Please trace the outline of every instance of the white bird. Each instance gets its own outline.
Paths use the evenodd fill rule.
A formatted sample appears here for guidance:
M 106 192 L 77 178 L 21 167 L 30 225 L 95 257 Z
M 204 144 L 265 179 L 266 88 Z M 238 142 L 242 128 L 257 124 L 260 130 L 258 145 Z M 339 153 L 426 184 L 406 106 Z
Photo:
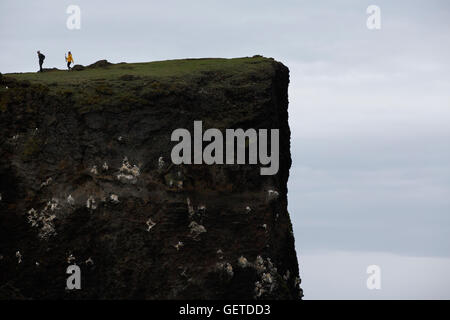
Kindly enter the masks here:
M 272 277 L 270 273 L 263 273 L 262 277 L 261 277 L 263 284 L 264 282 L 270 284 L 274 281 L 273 280 Z
M 98 173 L 97 167 L 95 164 L 90 171 L 92 174 L 97 175 Z
M 74 254 L 70 254 L 68 258 L 67 256 L 67 263 L 69 264 L 73 263 L 71 262 L 76 260 L 76 258 L 72 255 Z
M 86 206 L 89 209 L 95 210 L 97 208 L 96 203 L 96 202 L 93 196 L 92 195 L 87 199 Z
M 75 203 L 75 199 L 69 194 L 68 198 L 67 196 L 67 201 L 69 205 L 74 205 Z
M 22 261 L 22 256 L 19 250 L 18 252 L 17 250 L 16 255 L 17 259 L 18 257 L 18 263 L 19 265 Z
M 273 200 L 277 198 L 278 198 L 279 194 L 277 191 L 273 190 L 268 190 L 268 196 L 269 200 Z
M 111 201 L 116 204 L 120 202 L 118 196 L 114 194 L 111 194 L 110 197 Z
M 179 241 L 178 242 L 176 245 L 173 246 L 177 249 L 178 252 L 180 248 L 184 246 L 183 242 Z
M 158 163 L 158 168 L 161 169 L 164 167 L 165 163 L 162 156 L 160 158 L 159 156 Z
M 48 178 L 47 179 L 47 180 L 41 183 L 41 188 L 44 187 L 48 186 L 52 181 L 52 178 L 50 177 Z
M 156 224 L 157 223 L 153 222 L 151 218 L 149 218 L 146 223 L 148 227 L 147 231 L 149 232 Z
M 244 268 L 248 266 L 248 261 L 244 256 L 240 256 L 238 259 L 238 263 L 240 267 Z

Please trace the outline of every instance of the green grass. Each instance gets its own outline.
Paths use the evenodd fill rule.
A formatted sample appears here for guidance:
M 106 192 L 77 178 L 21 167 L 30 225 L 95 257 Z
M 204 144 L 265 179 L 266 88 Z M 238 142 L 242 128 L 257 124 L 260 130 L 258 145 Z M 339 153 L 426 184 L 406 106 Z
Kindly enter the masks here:
M 267 63 L 268 67 L 270 59 L 258 56 L 251 58 L 244 58 L 224 59 L 220 58 L 198 59 L 190 59 L 159 61 L 144 63 L 114 64 L 107 67 L 90 69 L 86 69 L 82 71 L 73 71 L 69 72 L 66 70 L 50 71 L 41 73 L 12 73 L 4 75 L 21 80 L 27 80 L 31 82 L 36 82 L 47 85 L 51 88 L 57 86 L 62 86 L 79 85 L 86 81 L 120 80 L 121 76 L 131 75 L 137 77 L 145 77 L 157 80 L 161 80 L 165 78 L 179 78 L 189 76 L 197 76 L 204 72 L 225 72 L 230 75 L 244 72 L 255 72 L 261 70 L 261 64 Z
M 59 98 L 66 104 L 70 104 L 82 113 L 120 106 L 121 110 L 147 104 L 162 97 L 186 93 L 196 85 L 195 91 L 206 90 L 211 94 L 223 95 L 225 93 L 254 94 L 256 82 L 263 91 L 265 80 L 270 78 L 274 71 L 273 59 L 256 56 L 249 58 L 239 58 L 229 59 L 217 58 L 172 60 L 143 63 L 122 63 L 109 65 L 105 67 L 90 68 L 80 71 L 54 70 L 37 73 L 15 73 L 5 74 L 5 78 L 12 78 L 38 85 L 33 91 L 49 90 L 49 94 Z M 14 107 L 23 100 L 26 89 L 18 87 L 3 95 L 0 87 L 0 112 L 4 112 L 10 107 Z

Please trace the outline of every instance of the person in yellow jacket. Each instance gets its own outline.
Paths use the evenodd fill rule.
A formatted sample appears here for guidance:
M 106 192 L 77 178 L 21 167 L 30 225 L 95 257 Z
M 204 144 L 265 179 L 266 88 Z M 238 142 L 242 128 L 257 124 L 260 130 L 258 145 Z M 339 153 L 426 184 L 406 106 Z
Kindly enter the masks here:
M 71 52 L 69 51 L 67 56 L 65 56 L 65 59 L 67 63 L 68 70 L 71 70 L 71 66 L 70 68 L 71 63 L 75 63 L 74 62 Z

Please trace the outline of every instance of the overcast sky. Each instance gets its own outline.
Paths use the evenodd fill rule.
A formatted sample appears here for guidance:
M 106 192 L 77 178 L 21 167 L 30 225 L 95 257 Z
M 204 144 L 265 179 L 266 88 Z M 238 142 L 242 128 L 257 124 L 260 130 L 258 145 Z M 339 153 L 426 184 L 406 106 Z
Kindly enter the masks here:
M 36 50 L 40 49 L 46 56 L 45 66 L 64 68 L 64 52 L 71 50 L 76 63 L 86 65 L 103 58 L 113 62 L 133 62 L 192 57 L 239 57 L 259 54 L 277 59 L 290 68 L 291 80 L 289 92 L 293 163 L 289 184 L 289 208 L 293 221 L 305 297 L 309 299 L 324 298 L 411 298 L 450 298 L 450 83 L 450 2 L 443 0 L 413 1 L 358 0 L 350 1 L 241 1 L 103 1 L 81 0 L 77 1 L 45 0 L 36 1 L 2 0 L 0 4 L 0 73 L 38 70 Z M 367 7 L 373 3 L 381 8 L 381 30 L 370 30 L 366 27 Z M 371 264 L 381 266 L 381 290 L 368 290 L 366 268 Z M 67 6 L 79 5 L 81 12 L 81 30 L 70 30 L 66 28 Z

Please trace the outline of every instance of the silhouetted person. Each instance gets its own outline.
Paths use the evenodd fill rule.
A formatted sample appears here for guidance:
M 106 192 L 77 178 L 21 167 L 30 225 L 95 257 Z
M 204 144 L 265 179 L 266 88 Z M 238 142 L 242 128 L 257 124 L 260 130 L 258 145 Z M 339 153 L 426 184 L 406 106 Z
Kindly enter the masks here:
M 43 71 L 42 67 L 45 57 L 46 56 L 39 51 L 37 51 L 39 62 L 40 71 L 39 69 L 40 73 L 41 72 Z
M 65 57 L 67 64 L 68 70 L 70 71 L 71 69 L 70 64 L 74 62 L 71 52 L 69 50 L 68 54 L 69 55 Z

